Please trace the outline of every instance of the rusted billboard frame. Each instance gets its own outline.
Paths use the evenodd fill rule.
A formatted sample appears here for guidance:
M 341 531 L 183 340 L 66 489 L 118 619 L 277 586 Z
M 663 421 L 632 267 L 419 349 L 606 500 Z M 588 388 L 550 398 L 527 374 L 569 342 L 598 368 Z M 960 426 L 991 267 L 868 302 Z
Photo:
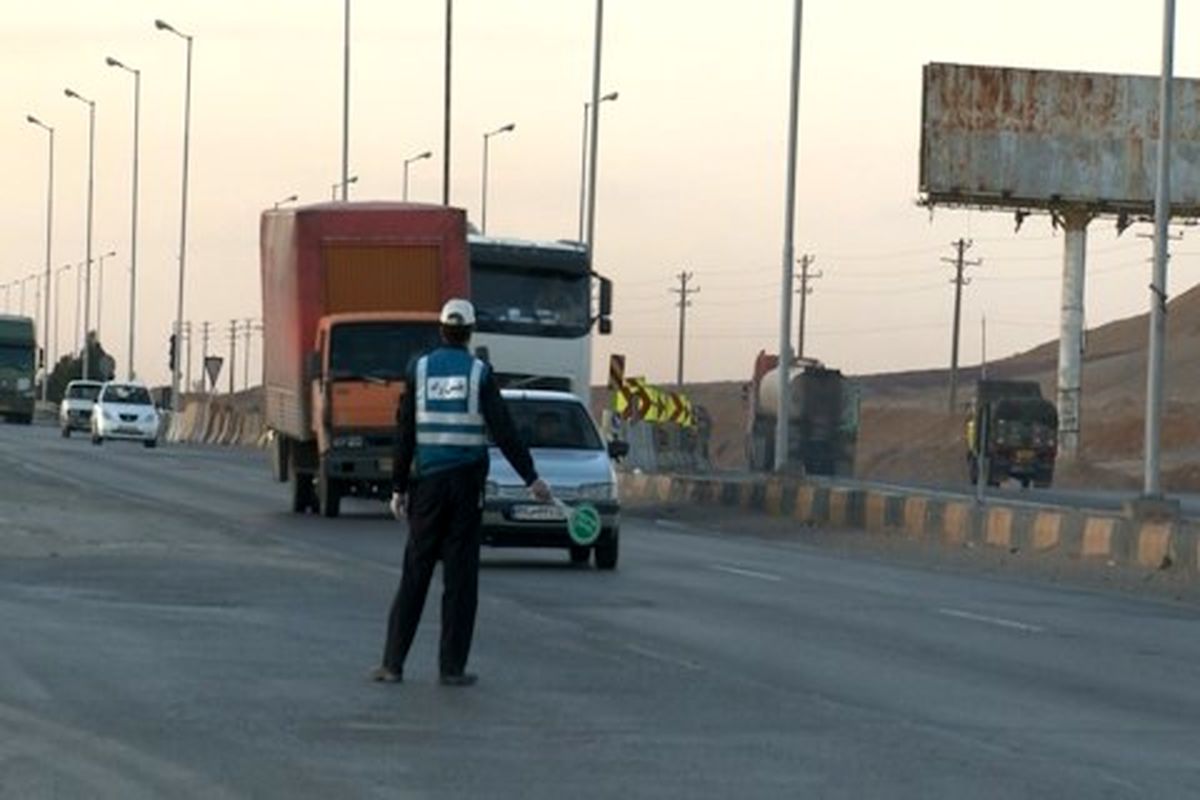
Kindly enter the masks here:
M 1153 211 L 1156 152 L 1158 79 L 1150 77 L 953 64 L 930 63 L 923 68 L 919 185 L 921 206 L 1012 210 L 1018 228 L 1029 213 L 1047 212 L 1065 231 L 1058 373 L 1059 448 L 1066 457 L 1073 457 L 1079 448 L 1087 225 L 1097 216 L 1114 216 L 1119 234 L 1136 220 L 1149 218 Z M 1200 216 L 1200 80 L 1175 80 L 1177 103 L 1173 138 L 1182 141 L 1172 160 L 1172 215 L 1193 218 Z M 956 164 L 932 177 L 931 150 L 937 143 L 931 119 L 931 85 L 949 78 L 959 82 L 956 113 L 961 142 L 945 146 L 969 150 L 973 147 L 1009 150 L 1008 175 L 988 176 L 988 171 L 1003 172 L 1005 153 L 993 165 L 960 162 L 956 179 L 946 180 Z M 1089 165 L 1073 163 L 1090 157 L 1117 171 L 1117 180 L 1096 180 L 1093 192 L 1080 179 Z M 1070 139 L 1071 132 L 1085 130 L 1089 124 L 1125 134 L 1123 144 L 1114 145 L 1117 135 L 1106 138 L 1103 131 Z M 1076 177 L 1075 185 L 1036 185 L 1050 175 Z M 1023 177 L 1012 172 L 1013 161 L 1030 162 L 1031 174 Z M 942 88 L 940 113 L 947 116 L 946 93 Z M 1097 85 L 1109 95 L 1093 103 Z M 1135 189 L 1125 194 L 1140 196 L 1121 196 L 1119 184 Z M 1074 87 L 1074 95 L 1060 90 Z M 961 83 L 972 89 L 964 94 Z

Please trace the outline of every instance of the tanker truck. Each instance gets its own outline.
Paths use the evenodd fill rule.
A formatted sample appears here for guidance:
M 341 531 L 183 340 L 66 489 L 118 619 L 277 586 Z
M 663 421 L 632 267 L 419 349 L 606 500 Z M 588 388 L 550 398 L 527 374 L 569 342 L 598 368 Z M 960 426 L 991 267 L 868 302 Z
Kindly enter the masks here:
M 793 364 L 790 375 L 789 454 L 786 462 L 788 470 L 814 475 L 853 476 L 859 416 L 859 393 L 857 387 L 837 370 L 826 367 L 816 359 L 799 359 Z M 761 351 L 755 361 L 752 379 L 744 388 L 746 408 L 746 458 L 751 471 L 769 471 L 774 469 L 776 428 L 779 411 L 778 357 Z
M 274 478 L 291 484 L 291 510 L 337 517 L 342 497 L 390 498 L 397 411 L 409 360 L 438 342 L 438 312 L 445 299 L 470 296 L 465 213 L 460 209 L 416 203 L 327 203 L 265 211 L 261 219 L 261 259 L 265 368 L 265 413 Z

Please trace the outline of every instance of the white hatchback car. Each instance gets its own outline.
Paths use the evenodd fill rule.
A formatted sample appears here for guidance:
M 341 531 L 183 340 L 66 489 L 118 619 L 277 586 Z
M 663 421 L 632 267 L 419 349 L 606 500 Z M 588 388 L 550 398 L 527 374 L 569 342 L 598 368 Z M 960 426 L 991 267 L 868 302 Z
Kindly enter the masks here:
M 96 399 L 103 385 L 101 382 L 88 380 L 72 380 L 67 385 L 60 407 L 59 419 L 61 434 L 64 438 L 69 437 L 72 430 L 88 432 L 91 428 L 92 411 Z
M 101 445 L 105 439 L 122 439 L 142 441 L 145 447 L 152 448 L 157 446 L 160 423 L 159 414 L 146 387 L 137 383 L 108 382 L 104 384 L 93 407 L 91 423 L 91 438 L 94 445 Z

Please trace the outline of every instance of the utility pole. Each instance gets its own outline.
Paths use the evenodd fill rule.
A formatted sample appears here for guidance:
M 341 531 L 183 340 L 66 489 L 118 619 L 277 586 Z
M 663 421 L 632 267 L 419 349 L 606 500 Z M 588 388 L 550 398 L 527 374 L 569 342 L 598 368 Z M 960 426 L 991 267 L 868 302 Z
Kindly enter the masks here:
M 699 287 L 689 288 L 689 282 L 693 279 L 694 273 L 683 271 L 677 275 L 680 282 L 680 288 L 668 290 L 679 295 L 679 331 L 676 385 L 682 388 L 683 384 L 684 349 L 686 324 L 686 310 L 691 304 L 689 296 L 700 291 Z
M 186 368 L 185 372 L 186 376 L 184 391 L 189 393 L 192 389 L 192 360 L 193 340 L 192 325 L 191 321 L 184 321 L 184 337 L 186 344 Z
M 230 330 L 229 335 L 230 339 L 229 372 L 229 392 L 231 396 L 235 391 L 236 359 L 236 350 L 238 330 L 237 329 L 238 324 L 236 319 L 230 321 Z
M 797 359 L 803 359 L 805 352 L 806 298 L 813 290 L 808 284 L 810 280 L 814 280 L 823 277 L 823 272 L 810 272 L 809 268 L 815 263 L 815 255 L 804 254 L 799 261 L 801 267 L 800 278 L 800 288 L 796 291 L 800 298 L 798 333 L 798 340 Z
M 245 325 L 244 334 L 244 352 L 243 356 L 244 364 L 244 376 L 243 389 L 248 390 L 250 386 L 250 381 L 249 379 L 250 371 L 251 340 L 254 318 L 247 318 L 243 320 Z
M 208 386 L 207 375 L 207 361 L 208 357 L 211 323 L 207 321 L 201 322 L 202 332 L 202 368 L 204 371 L 202 376 L 206 387 L 205 394 L 209 394 L 213 387 Z
M 956 256 L 952 258 L 943 258 L 942 261 L 954 265 L 956 272 L 952 282 L 955 286 L 955 295 L 949 392 L 949 412 L 954 413 L 957 408 L 958 369 L 962 288 L 970 283 L 969 279 L 964 278 L 964 271 L 966 267 L 978 266 L 982 264 L 981 260 L 965 260 L 965 253 L 974 244 L 969 240 L 961 239 L 951 243 L 956 250 Z

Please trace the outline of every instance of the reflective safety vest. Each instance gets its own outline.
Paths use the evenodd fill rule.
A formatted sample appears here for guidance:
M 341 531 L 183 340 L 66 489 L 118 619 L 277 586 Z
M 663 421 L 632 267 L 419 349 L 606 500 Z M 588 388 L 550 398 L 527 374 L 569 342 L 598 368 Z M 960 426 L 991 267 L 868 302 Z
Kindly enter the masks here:
M 415 367 L 416 475 L 421 476 L 487 460 L 487 443 L 485 423 L 480 407 L 481 389 L 486 365 L 463 349 L 443 347 L 421 357 Z

